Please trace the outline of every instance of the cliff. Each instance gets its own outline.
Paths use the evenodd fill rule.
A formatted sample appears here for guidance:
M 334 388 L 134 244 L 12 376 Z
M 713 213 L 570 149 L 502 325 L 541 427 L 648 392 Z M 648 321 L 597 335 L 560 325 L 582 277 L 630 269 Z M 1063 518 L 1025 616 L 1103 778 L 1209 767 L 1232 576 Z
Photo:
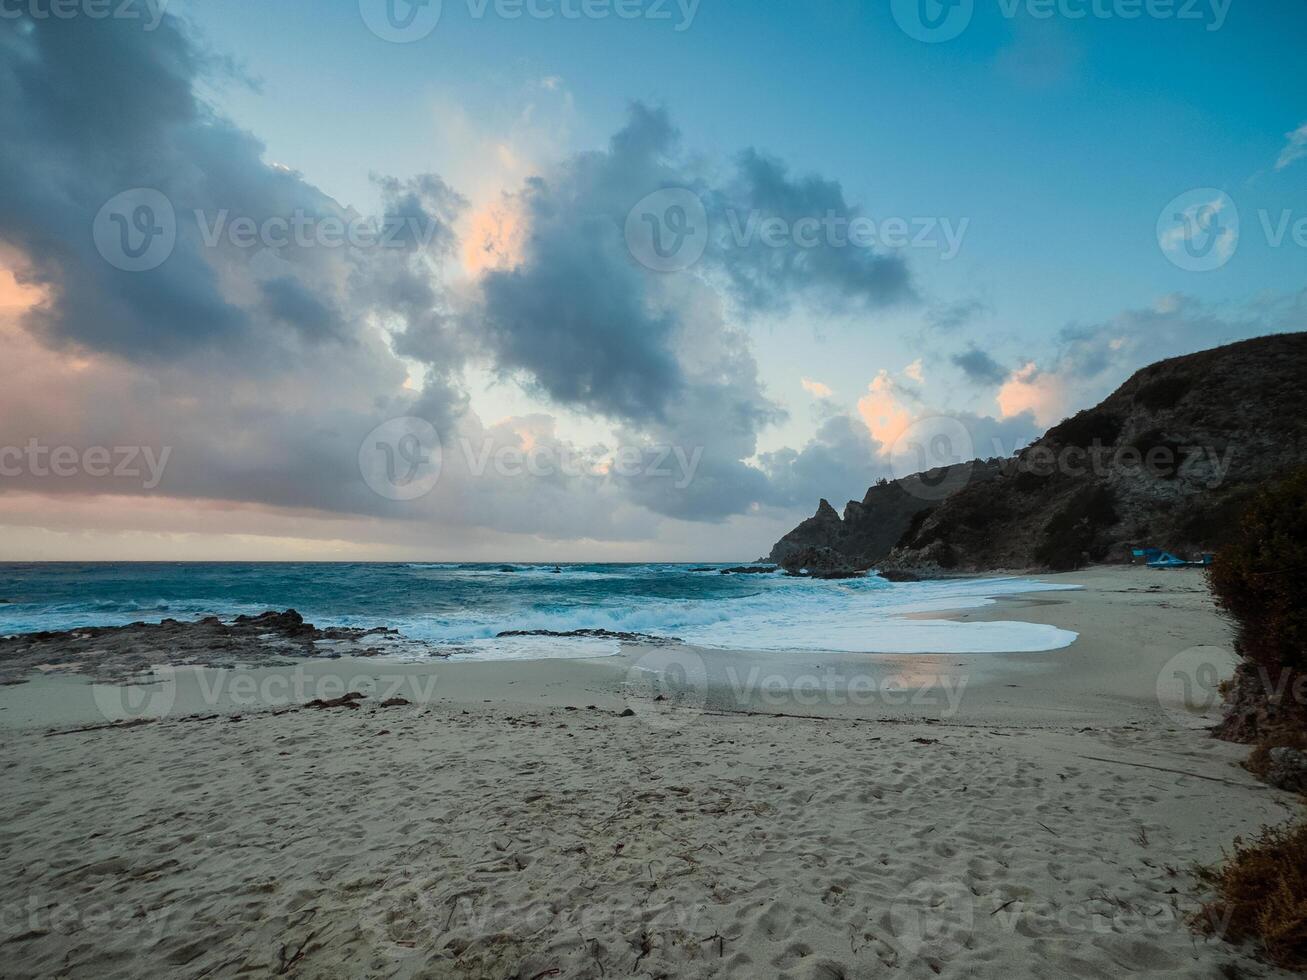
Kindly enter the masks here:
M 1294 333 L 1260 338 L 1159 362 L 1141 369 L 1099 404 L 1059 423 L 1013 458 L 971 463 L 957 490 L 937 504 L 916 498 L 897 483 L 872 487 L 861 504 L 849 503 L 842 520 L 827 503 L 773 548 L 773 561 L 799 545 L 826 545 L 863 564 L 923 571 L 982 571 L 1004 568 L 1069 569 L 1093 562 L 1128 560 L 1131 547 L 1153 545 L 1185 555 L 1218 550 L 1253 488 L 1307 462 L 1307 333 Z

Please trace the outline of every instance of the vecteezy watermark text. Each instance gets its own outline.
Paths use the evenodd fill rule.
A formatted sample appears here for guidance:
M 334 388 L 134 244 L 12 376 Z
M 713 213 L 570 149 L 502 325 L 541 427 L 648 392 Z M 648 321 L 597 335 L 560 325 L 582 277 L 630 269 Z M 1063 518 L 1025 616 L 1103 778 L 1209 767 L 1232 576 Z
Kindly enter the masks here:
M 688 29 L 695 19 L 701 0 L 465 0 L 467 16 L 476 21 L 492 17 L 508 21 L 524 19 L 550 21 L 609 20 L 642 20 L 656 22 L 673 22 L 673 30 L 679 33 Z M 438 26 L 443 10 L 442 0 L 359 0 L 359 10 L 364 23 L 373 34 L 382 40 L 394 43 L 411 43 L 429 36 Z
M 152 32 L 159 26 L 171 0 L 0 0 L 0 19 L 16 19 L 26 16 L 34 20 L 69 20 L 79 17 L 96 20 L 110 19 L 143 21 L 143 30 Z
M 1113 20 L 1130 21 L 1142 19 L 1201 23 L 1206 31 L 1218 31 L 1224 25 L 1233 0 L 994 0 L 993 6 L 1001 17 L 1012 20 L 1023 14 L 1034 20 Z M 971 23 L 978 6 L 982 7 L 986 0 L 891 0 L 891 13 L 899 28 L 910 37 L 926 43 L 937 43 L 953 40 L 963 33 Z
M 102 479 L 142 480 L 142 489 L 153 490 L 159 486 L 172 453 L 172 446 L 165 446 L 158 450 L 148 446 L 96 446 L 80 449 L 68 445 L 50 446 L 34 436 L 23 445 L 0 446 L 0 477 L 9 478 L 27 477 L 68 479 L 80 476 Z
M 126 272 L 145 272 L 159 267 L 172 255 L 181 232 L 189 228 L 184 219 L 193 218 L 196 234 L 193 240 L 204 248 L 265 249 L 275 252 L 312 249 L 413 250 L 429 246 L 442 227 L 438 220 L 419 215 L 371 217 L 350 213 L 321 213 L 300 209 L 278 214 L 235 213 L 230 209 L 197 209 L 179 214 L 170 198 L 158 189 L 142 187 L 119 192 L 103 204 L 92 222 L 92 236 L 97 249 L 106 262 Z
M 630 479 L 668 480 L 675 490 L 686 490 L 694 480 L 706 448 L 702 446 L 656 445 L 624 445 L 602 453 L 578 450 L 565 444 L 506 443 L 488 436 L 478 440 L 463 436 L 444 446 L 435 427 L 422 418 L 404 417 L 387 421 L 370 432 L 361 442 L 357 461 L 366 486 L 390 500 L 414 500 L 429 494 L 435 487 L 452 454 L 469 476 L 480 479 L 490 474 L 501 478 Z
M 629 253 L 642 265 L 659 272 L 681 271 L 695 265 L 711 247 L 720 252 L 744 252 L 760 249 L 802 251 L 821 249 L 927 249 L 939 252 L 942 260 L 950 260 L 958 255 L 970 223 L 970 218 L 953 219 L 939 216 L 885 217 L 846 213 L 831 209 L 818 213 L 787 217 L 759 209 L 723 208 L 711 217 L 702 197 L 687 187 L 666 187 L 643 196 L 628 212 L 623 230 Z

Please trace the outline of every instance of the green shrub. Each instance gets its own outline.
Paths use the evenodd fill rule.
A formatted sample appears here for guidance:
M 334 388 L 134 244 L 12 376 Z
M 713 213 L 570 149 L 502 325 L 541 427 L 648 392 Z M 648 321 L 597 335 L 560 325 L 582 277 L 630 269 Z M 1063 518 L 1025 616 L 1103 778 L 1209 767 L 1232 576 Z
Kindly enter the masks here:
M 1268 667 L 1286 666 L 1298 670 L 1307 666 L 1307 472 L 1306 466 L 1283 481 L 1257 493 L 1242 518 L 1232 539 L 1218 552 L 1209 571 L 1209 581 L 1217 606 L 1235 620 L 1237 648 L 1243 657 Z

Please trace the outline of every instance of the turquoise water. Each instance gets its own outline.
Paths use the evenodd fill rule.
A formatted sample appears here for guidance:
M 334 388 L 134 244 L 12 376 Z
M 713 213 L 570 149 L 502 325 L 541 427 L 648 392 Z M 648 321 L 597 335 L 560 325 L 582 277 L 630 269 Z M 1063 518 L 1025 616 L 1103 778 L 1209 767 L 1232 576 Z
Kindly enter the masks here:
M 1027 579 L 971 579 L 892 584 L 877 577 L 831 582 L 767 575 L 726 575 L 677 564 L 572 564 L 562 565 L 307 563 L 88 563 L 10 564 L 0 569 L 0 634 L 242 614 L 295 607 L 314 625 L 391 626 L 424 645 L 459 645 L 461 656 L 500 657 L 568 655 L 557 642 L 499 639 L 501 631 L 603 629 L 676 637 L 707 646 L 765 650 L 828 650 L 902 653 L 1056 649 L 1072 642 L 1075 633 L 1026 623 L 963 624 L 902 619 L 903 614 L 975 607 L 999 595 L 1059 588 Z M 615 643 L 577 643 L 576 656 L 615 652 Z

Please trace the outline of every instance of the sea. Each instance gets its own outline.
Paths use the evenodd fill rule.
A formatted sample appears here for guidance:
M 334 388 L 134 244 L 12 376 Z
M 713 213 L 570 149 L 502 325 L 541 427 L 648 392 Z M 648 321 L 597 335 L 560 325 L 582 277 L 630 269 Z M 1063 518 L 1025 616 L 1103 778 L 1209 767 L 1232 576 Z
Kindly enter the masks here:
M 560 637 L 541 634 L 599 630 L 679 639 L 706 648 L 761 651 L 866 653 L 871 654 L 1038 652 L 1067 647 L 1077 634 L 1052 626 L 1018 621 L 956 622 L 943 617 L 947 611 L 980 608 L 1003 596 L 1069 588 L 1024 577 L 963 578 L 894 584 L 878 577 L 829 581 L 765 574 L 721 574 L 730 565 L 467 563 L 0 563 L 0 636 L 217 615 L 224 618 L 294 608 L 316 626 L 394 627 L 406 641 L 386 655 L 403 659 L 443 655 L 476 660 L 609 656 L 618 652 L 621 640 L 610 637 Z M 538 635 L 502 636 L 523 631 Z

